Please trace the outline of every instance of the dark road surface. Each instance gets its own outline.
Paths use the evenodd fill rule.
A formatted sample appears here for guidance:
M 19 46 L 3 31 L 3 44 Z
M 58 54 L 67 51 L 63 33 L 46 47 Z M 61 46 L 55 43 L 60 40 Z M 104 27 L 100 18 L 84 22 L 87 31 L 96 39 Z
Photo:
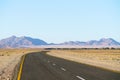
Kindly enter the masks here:
M 45 52 L 41 52 L 31 53 L 26 55 L 21 76 L 21 80 L 120 80 L 120 73 L 117 73 L 113 72 L 98 68 L 91 66 L 70 61 L 59 58 L 53 57 L 46 54 L 45 53 L 47 52 L 43 51 Z

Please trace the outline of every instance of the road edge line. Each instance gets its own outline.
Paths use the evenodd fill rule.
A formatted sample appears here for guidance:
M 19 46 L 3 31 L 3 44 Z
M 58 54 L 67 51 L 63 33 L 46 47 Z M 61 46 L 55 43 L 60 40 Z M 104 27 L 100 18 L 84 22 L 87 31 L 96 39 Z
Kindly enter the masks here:
M 23 67 L 23 64 L 25 59 L 25 55 L 22 56 L 24 57 L 22 57 L 20 65 L 18 74 L 17 79 L 18 80 L 22 79 L 21 78 L 22 71 Z

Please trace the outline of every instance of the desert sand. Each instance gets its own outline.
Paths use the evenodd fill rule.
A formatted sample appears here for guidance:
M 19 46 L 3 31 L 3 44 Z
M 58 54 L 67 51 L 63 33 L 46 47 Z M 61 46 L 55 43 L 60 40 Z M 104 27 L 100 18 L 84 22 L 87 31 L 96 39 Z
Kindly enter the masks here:
M 39 49 L 0 49 L 0 80 L 11 80 L 13 76 L 14 70 L 16 66 L 20 61 L 21 60 L 21 56 L 22 56 L 28 53 L 33 52 L 39 51 Z
M 53 50 L 48 53 L 48 54 L 56 57 L 63 58 L 68 60 L 72 60 L 73 61 L 85 64 L 87 64 L 98 67 L 114 71 L 119 72 L 120 72 L 120 50 Z

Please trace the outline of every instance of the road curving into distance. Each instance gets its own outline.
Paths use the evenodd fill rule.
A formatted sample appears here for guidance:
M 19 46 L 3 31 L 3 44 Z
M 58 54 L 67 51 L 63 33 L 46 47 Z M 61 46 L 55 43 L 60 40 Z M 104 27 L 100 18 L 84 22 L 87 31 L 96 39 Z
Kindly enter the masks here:
M 59 58 L 54 57 L 46 54 L 47 52 L 48 51 L 44 51 L 40 52 L 36 52 L 28 54 L 25 57 L 24 55 L 22 62 L 21 60 L 21 64 L 17 80 L 120 80 L 120 73 L 118 73 L 114 72 L 99 68 L 83 64 L 82 64 L 75 62 Z

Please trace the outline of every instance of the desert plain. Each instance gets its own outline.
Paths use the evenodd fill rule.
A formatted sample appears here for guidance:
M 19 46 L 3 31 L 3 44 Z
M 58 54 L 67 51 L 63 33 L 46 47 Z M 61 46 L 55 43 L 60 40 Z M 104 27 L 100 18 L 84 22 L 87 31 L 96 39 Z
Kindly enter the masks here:
M 113 71 L 120 73 L 120 51 L 119 49 L 113 50 L 109 49 L 105 50 L 101 49 L 96 50 L 94 49 L 86 50 L 80 49 L 82 50 L 48 50 L 48 53 L 46 54 L 53 56 L 69 60 L 74 61 L 80 63 L 87 64 L 89 65 L 98 67 Z M 36 52 L 44 50 L 45 49 L 0 49 L 0 80 L 12 80 L 13 75 L 14 71 L 15 68 L 17 64 L 21 61 L 21 57 L 26 54 L 33 52 Z

